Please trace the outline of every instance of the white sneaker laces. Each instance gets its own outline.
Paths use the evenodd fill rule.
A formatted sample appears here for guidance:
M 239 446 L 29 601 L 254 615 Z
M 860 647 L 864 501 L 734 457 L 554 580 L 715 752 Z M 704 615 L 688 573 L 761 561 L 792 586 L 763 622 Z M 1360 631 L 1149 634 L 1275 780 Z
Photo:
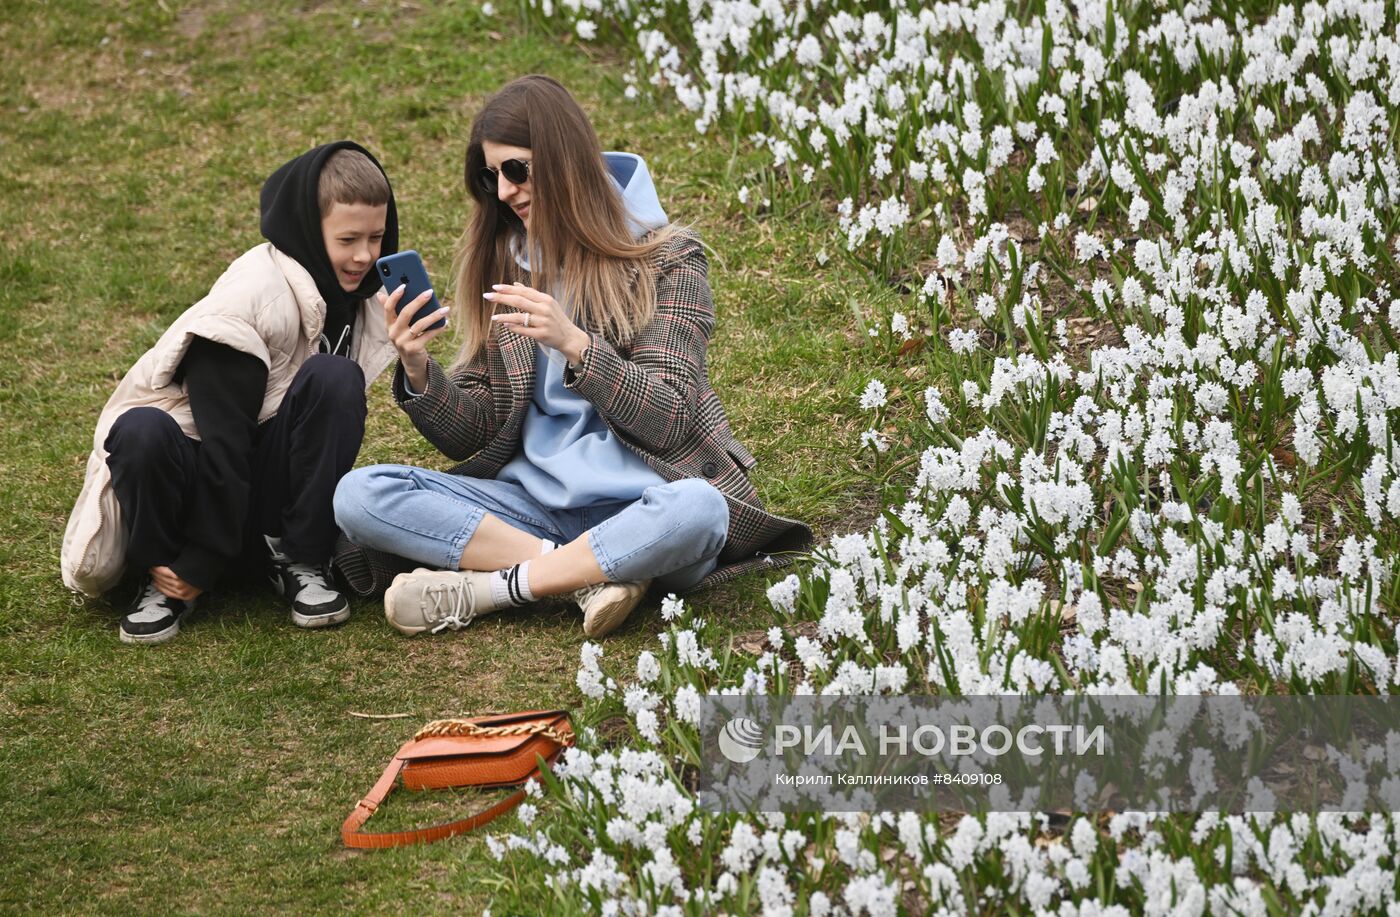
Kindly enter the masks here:
M 573 597 L 580 605 L 590 600 L 610 584 L 603 582 L 582 587 L 573 592 Z
M 285 563 L 285 567 L 300 587 L 305 588 L 309 586 L 318 587 L 322 589 L 328 589 L 328 583 L 322 570 L 316 565 L 297 562 Z
M 423 595 L 424 603 L 423 614 L 425 622 L 438 622 L 430 632 L 436 634 L 447 628 L 458 630 L 469 625 L 475 618 L 473 597 L 470 584 L 464 581 L 456 583 L 431 586 L 424 589 Z
M 135 609 L 126 617 L 134 623 L 148 623 L 160 620 L 177 612 L 179 607 L 177 601 L 169 598 L 159 591 L 154 582 L 147 582 L 145 589 Z
M 152 583 L 148 584 L 137 606 L 136 610 L 131 617 L 135 619 L 139 616 L 145 616 L 143 620 L 151 620 L 168 615 L 171 609 L 165 604 L 169 599 Z
M 150 582 L 147 586 L 138 606 L 139 611 L 152 610 L 163 605 L 167 598 L 156 586 L 154 582 Z

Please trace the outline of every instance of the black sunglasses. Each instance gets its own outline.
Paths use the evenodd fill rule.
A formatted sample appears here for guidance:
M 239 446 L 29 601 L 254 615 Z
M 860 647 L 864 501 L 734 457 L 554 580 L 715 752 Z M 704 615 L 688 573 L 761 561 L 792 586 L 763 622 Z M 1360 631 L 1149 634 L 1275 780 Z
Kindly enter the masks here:
M 508 159 L 501 163 L 499 170 L 489 167 L 482 168 L 478 174 L 482 186 L 487 193 L 494 194 L 498 191 L 498 174 L 504 174 L 509 181 L 516 185 L 525 185 L 529 180 L 530 160 Z

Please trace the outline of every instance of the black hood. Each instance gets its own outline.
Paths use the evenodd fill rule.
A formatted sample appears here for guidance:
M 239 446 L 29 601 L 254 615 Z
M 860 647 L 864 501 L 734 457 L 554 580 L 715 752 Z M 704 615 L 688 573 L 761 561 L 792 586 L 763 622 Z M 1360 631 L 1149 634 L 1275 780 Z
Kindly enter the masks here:
M 324 246 L 318 200 L 318 187 L 321 170 L 328 158 L 338 150 L 351 149 L 364 153 L 383 172 L 376 158 L 362 146 L 349 141 L 338 141 L 317 147 L 279 167 L 263 185 L 260 198 L 262 235 L 278 249 L 296 260 L 310 273 L 330 311 L 345 311 L 356 301 L 370 297 L 382 287 L 377 272 L 371 267 L 355 292 L 347 292 L 341 288 Z M 395 201 L 391 190 L 387 208 L 385 231 L 381 247 L 381 256 L 397 253 L 398 227 Z

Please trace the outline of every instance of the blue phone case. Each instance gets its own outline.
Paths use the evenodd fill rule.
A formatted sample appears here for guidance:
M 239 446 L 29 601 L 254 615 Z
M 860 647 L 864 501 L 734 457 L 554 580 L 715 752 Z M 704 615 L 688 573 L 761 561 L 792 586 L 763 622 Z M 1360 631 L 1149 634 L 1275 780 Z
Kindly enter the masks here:
M 380 279 L 383 283 L 386 295 L 390 294 L 402 283 L 406 288 L 397 305 L 398 313 L 431 286 L 426 270 L 417 251 L 407 250 L 380 258 L 376 263 Z M 430 300 L 420 308 L 413 318 L 414 323 L 437 311 L 441 307 L 435 293 Z M 447 322 L 445 317 L 428 328 L 433 329 L 443 327 Z

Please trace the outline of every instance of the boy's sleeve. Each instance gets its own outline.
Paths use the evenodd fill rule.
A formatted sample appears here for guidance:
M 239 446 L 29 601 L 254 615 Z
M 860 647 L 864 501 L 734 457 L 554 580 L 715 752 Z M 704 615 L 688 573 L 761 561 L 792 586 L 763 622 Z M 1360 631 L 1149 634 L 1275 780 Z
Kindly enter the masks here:
M 244 525 L 248 514 L 257 419 L 265 394 L 268 372 L 261 360 L 226 345 L 195 337 L 180 366 L 196 427 L 201 438 L 194 489 L 189 498 L 185 547 L 171 567 L 184 581 L 202 589 L 213 588 L 227 563 L 242 551 Z

